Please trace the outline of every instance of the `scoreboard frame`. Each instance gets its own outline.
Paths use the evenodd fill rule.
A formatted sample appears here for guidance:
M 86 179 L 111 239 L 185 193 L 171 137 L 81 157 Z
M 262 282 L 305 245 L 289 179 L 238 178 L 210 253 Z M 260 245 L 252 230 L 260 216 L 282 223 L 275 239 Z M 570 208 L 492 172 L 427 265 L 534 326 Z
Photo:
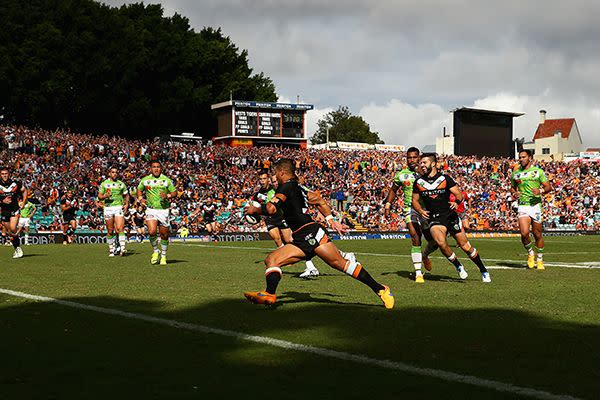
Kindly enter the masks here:
M 210 107 L 216 113 L 218 131 L 214 141 L 235 145 L 254 145 L 282 143 L 306 147 L 307 138 L 306 121 L 306 111 L 314 109 L 314 105 L 306 104 L 274 103 L 253 101 L 232 100 L 216 104 Z

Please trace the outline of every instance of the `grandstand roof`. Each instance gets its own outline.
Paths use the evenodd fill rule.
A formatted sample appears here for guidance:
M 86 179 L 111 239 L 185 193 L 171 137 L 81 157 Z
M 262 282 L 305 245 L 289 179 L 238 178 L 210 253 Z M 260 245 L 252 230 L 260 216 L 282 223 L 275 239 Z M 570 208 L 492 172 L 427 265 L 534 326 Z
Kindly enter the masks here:
M 562 138 L 568 138 L 575 122 L 575 118 L 567 118 L 565 119 L 548 119 L 543 123 L 539 124 L 535 133 L 533 140 L 552 137 L 556 134 L 560 132 Z

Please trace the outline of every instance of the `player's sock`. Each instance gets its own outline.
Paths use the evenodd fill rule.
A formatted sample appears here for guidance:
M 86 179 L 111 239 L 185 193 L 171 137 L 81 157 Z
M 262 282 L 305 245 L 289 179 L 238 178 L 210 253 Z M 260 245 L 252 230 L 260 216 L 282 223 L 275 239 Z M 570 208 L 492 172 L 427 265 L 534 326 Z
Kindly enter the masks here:
M 316 268 L 314 264 L 311 260 L 306 260 L 306 269 L 311 270 L 315 270 Z
M 427 257 L 438 249 L 438 245 L 434 242 L 432 241 L 428 241 L 424 251 L 423 251 L 422 255 L 425 257 Z
M 167 240 L 161 239 L 160 242 L 161 254 L 162 256 L 166 256 L 167 254 L 168 245 L 169 241 Z
M 270 267 L 265 270 L 266 284 L 266 292 L 270 294 L 276 294 L 276 290 L 282 276 L 282 271 L 280 267 Z
M 126 236 L 124 232 L 120 232 L 118 235 L 119 239 L 119 243 L 121 252 L 125 251 L 126 241 Z
M 17 249 L 20 245 L 20 240 L 19 235 L 15 234 L 13 235 L 12 236 L 12 244 L 15 249 Z
M 109 234 L 108 236 L 107 234 L 107 241 L 109 248 L 110 253 L 114 253 L 115 247 L 115 235 L 113 235 Z
M 68 242 L 68 238 L 67 234 L 63 234 L 62 237 L 63 235 L 63 243 L 64 243 Z
M 25 233 L 24 238 L 25 245 L 29 245 L 29 234 L 27 233 Z
M 159 252 L 158 244 L 158 240 L 156 235 L 150 235 L 149 240 L 150 238 L 150 243 L 153 248 L 154 252 Z
M 457 257 L 455 253 L 454 252 L 449 256 L 447 258 L 455 267 L 458 271 L 461 267 L 463 267 L 460 261 Z
M 362 266 L 361 264 L 355 261 L 346 261 L 345 265 L 342 271 L 343 272 L 351 276 L 370 287 L 377 294 L 379 291 L 384 289 L 383 285 L 379 284 Z
M 534 255 L 533 244 L 532 242 L 529 243 L 524 245 L 525 248 L 530 256 Z
M 487 272 L 487 269 L 483 263 L 476 248 L 472 247 L 470 253 L 468 253 L 468 254 L 470 258 L 478 267 L 481 273 Z
M 422 259 L 421 248 L 418 246 L 412 246 L 411 249 L 411 256 L 414 267 L 415 270 L 417 275 L 418 275 L 422 274 L 421 269 L 422 263 Z
M 542 246 L 541 248 L 537 248 L 537 261 L 543 261 L 543 257 L 544 249 Z

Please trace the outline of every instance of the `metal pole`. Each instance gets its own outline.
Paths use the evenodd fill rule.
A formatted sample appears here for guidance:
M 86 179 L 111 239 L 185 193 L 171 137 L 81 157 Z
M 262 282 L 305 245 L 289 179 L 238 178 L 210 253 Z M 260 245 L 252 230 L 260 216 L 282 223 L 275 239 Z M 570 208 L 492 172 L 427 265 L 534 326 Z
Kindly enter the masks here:
M 329 149 L 329 127 L 327 127 L 326 130 L 326 148 Z

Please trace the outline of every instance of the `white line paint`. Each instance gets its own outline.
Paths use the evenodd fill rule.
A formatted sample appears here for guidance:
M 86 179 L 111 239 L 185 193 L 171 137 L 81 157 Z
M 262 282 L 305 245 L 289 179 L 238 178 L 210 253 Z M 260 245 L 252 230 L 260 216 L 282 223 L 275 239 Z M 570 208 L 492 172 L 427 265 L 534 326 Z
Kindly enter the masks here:
M 550 262 L 544 261 L 545 266 L 566 268 L 585 269 L 600 269 L 600 265 L 595 262 L 569 263 L 555 262 Z M 276 250 L 272 248 L 262 247 L 220 245 L 198 244 L 191 244 L 181 244 L 181 245 L 207 248 L 222 249 L 252 250 L 269 251 Z M 410 258 L 410 255 L 400 254 L 374 253 L 354 252 L 355 254 L 360 255 L 383 257 Z M 496 259 L 486 258 L 484 256 L 483 260 L 493 262 L 506 262 L 522 264 L 525 268 L 525 260 Z M 436 259 L 445 260 L 445 257 L 433 256 L 432 259 Z M 511 269 L 519 269 L 517 266 Z M 576 253 L 580 255 L 585 253 Z
M 214 334 L 285 349 L 297 351 L 340 360 L 354 362 L 417 375 L 430 377 L 456 383 L 460 383 L 517 395 L 546 400 L 579 400 L 571 395 L 560 395 L 536 389 L 518 386 L 507 383 L 437 369 L 416 367 L 405 363 L 388 360 L 383 360 L 361 355 L 312 346 L 305 345 L 268 337 L 252 335 L 234 331 L 215 328 L 202 325 L 183 322 L 110 308 L 101 307 L 36 295 L 0 288 L 0 293 L 16 297 L 43 302 L 57 304 L 73 308 L 80 309 L 137 320 L 180 329 L 208 334 Z

